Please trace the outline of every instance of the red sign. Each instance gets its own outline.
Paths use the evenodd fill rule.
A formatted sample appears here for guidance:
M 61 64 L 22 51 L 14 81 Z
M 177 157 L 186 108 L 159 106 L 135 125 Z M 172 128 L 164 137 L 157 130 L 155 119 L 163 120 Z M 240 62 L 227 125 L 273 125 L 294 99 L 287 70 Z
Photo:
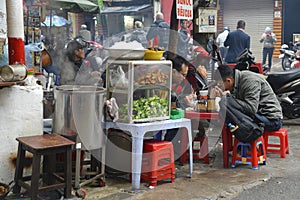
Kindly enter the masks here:
M 177 19 L 183 19 L 192 20 L 193 18 L 193 0 L 176 0 L 176 7 Z

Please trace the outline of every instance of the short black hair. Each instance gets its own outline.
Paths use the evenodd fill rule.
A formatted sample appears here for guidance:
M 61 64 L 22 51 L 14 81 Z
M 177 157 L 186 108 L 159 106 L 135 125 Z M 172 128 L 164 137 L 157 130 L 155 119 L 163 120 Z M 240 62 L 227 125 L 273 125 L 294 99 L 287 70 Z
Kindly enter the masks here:
M 237 28 L 241 28 L 244 29 L 246 25 L 246 22 L 243 20 L 239 20 L 237 24 Z
M 214 75 L 214 79 L 217 81 L 221 80 L 225 81 L 227 77 L 228 78 L 234 78 L 234 72 L 233 68 L 227 65 L 223 64 L 221 64 L 217 69 Z
M 84 45 L 83 45 L 79 42 L 75 40 L 73 40 L 69 42 L 67 46 L 66 53 L 70 60 L 73 60 L 73 58 L 74 60 L 75 50 L 84 49 Z
M 173 69 L 176 69 L 179 73 L 182 69 L 182 64 L 184 64 L 188 66 L 190 66 L 190 64 L 187 60 L 182 57 L 178 55 L 173 58 L 171 58 L 172 63 L 173 65 L 172 64 Z

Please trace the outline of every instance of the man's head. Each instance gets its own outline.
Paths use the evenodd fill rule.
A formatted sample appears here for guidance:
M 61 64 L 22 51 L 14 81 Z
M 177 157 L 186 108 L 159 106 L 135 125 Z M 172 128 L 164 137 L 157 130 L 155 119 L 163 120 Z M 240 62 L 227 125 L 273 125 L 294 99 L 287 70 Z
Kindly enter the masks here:
M 225 31 L 229 31 L 230 33 L 230 28 L 227 26 L 226 26 L 222 29 Z
M 85 54 L 84 53 L 84 45 L 83 45 L 79 42 L 75 40 L 72 40 L 72 41 L 68 43 L 66 51 L 67 55 L 68 56 L 70 60 L 75 61 L 79 60 L 84 58 Z
M 82 24 L 81 27 L 81 29 L 87 29 L 87 26 L 84 24 Z
M 177 56 L 171 59 L 173 66 L 172 64 L 173 69 L 172 76 L 173 77 L 172 80 L 174 83 L 179 83 L 183 81 L 187 75 L 188 71 L 188 66 L 189 68 L 190 63 L 182 57 L 181 56 Z
M 233 91 L 234 85 L 234 70 L 230 67 L 227 65 L 220 65 L 214 75 L 214 79 L 218 82 L 218 85 L 221 89 L 226 90 Z
M 181 28 L 186 29 L 188 28 L 188 23 L 189 21 L 185 19 L 181 20 L 180 19 L 180 24 Z
M 239 29 L 245 29 L 246 25 L 246 22 L 243 20 L 239 20 L 237 23 L 237 29 L 241 28 Z
M 143 28 L 143 25 L 141 21 L 135 21 L 135 27 L 138 28 Z
M 164 17 L 163 13 L 159 12 L 157 13 L 156 14 L 155 19 L 158 20 L 160 19 L 161 20 L 165 19 L 164 18 Z

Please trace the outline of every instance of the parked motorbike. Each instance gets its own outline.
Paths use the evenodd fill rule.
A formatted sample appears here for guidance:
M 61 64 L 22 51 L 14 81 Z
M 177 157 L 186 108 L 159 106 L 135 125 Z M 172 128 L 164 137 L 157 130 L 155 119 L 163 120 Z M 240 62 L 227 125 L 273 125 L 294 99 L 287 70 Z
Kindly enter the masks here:
M 280 53 L 279 57 L 282 61 L 281 62 L 283 70 L 289 70 L 295 68 L 295 64 L 297 64 L 296 55 L 295 55 L 298 49 L 299 51 L 300 47 L 300 42 L 297 43 L 293 44 L 290 44 L 290 46 L 286 45 L 288 44 L 283 44 L 280 49 Z
M 277 97 L 281 105 L 284 117 L 289 118 L 287 119 L 292 119 L 300 117 L 300 68 L 296 68 L 294 69 L 282 72 L 274 72 L 268 73 L 267 80 L 271 86 Z

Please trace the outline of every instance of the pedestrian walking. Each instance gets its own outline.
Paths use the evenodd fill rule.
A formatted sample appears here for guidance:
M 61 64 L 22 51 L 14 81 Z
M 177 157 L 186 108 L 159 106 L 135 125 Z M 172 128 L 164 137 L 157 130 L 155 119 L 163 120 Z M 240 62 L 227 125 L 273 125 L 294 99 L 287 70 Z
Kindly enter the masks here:
M 274 43 L 277 41 L 276 36 L 272 31 L 273 30 L 269 27 L 267 27 L 266 26 L 265 31 L 262 35 L 260 41 L 260 43 L 263 43 L 263 58 L 262 65 L 265 66 L 266 64 L 266 60 L 268 56 L 268 69 L 267 69 L 269 72 L 272 66 L 272 60 L 274 49 Z
M 228 47 L 225 47 L 224 44 L 225 40 L 226 40 L 228 35 L 230 31 L 230 28 L 226 26 L 226 27 L 223 28 L 223 32 L 220 33 L 217 37 L 216 42 L 219 47 L 222 59 L 224 60 L 226 56 L 228 49 Z
M 243 20 L 239 20 L 237 24 L 237 30 L 230 32 L 227 37 L 224 43 L 225 48 L 226 47 L 230 46 L 229 47 L 227 54 L 225 58 L 225 62 L 228 63 L 236 63 L 236 59 L 240 54 L 244 50 L 247 48 L 248 49 L 250 49 L 250 36 L 245 32 L 246 22 Z
M 143 23 L 140 21 L 135 21 L 135 26 L 134 30 L 131 35 L 130 40 L 131 41 L 136 41 L 142 44 L 143 46 L 143 47 L 147 48 L 147 41 L 146 36 L 147 34 L 143 28 Z
M 86 41 L 91 41 L 91 33 L 88 29 L 87 31 L 87 26 L 84 24 L 81 25 L 81 30 L 79 31 L 79 35 Z
M 180 20 L 180 29 L 178 31 L 178 38 L 177 51 L 177 55 L 178 55 L 186 59 L 187 59 L 188 54 L 189 52 L 189 48 L 190 34 L 189 34 L 187 29 L 188 27 L 188 20 Z
M 152 24 L 148 32 L 146 37 L 148 41 L 148 47 L 160 47 L 164 49 L 164 50 L 168 50 L 168 46 L 169 38 L 170 27 L 164 19 L 164 15 L 160 12 L 158 12 L 155 17 L 155 21 Z

